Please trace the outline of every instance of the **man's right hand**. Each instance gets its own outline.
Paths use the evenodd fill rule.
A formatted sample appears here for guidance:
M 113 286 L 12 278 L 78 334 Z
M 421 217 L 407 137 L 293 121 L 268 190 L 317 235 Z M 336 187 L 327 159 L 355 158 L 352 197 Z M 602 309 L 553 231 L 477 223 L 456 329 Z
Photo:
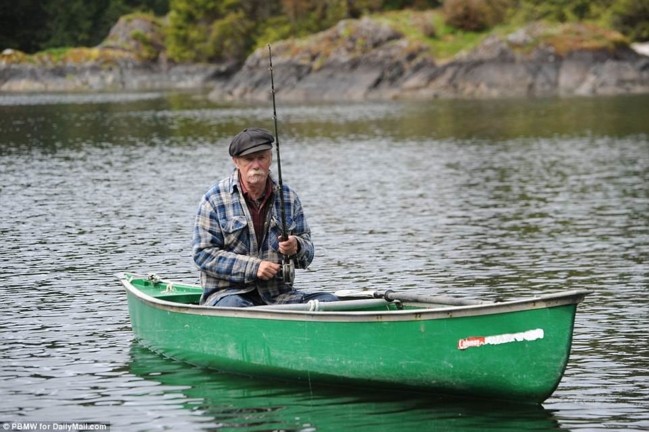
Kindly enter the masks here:
M 257 278 L 263 280 L 269 280 L 275 277 L 278 272 L 279 272 L 280 268 L 280 264 L 267 261 L 262 261 L 258 269 L 257 274 Z

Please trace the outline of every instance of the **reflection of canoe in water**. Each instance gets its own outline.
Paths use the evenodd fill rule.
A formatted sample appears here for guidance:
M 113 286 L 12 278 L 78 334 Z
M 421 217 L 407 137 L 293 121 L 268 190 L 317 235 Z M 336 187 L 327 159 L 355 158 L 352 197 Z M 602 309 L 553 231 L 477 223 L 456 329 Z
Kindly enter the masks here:
M 143 429 L 208 430 L 365 431 L 383 431 L 418 432 L 425 430 L 479 431 L 490 430 L 509 431 L 556 430 L 562 429 L 551 411 L 544 409 L 542 405 L 514 405 L 496 401 L 471 401 L 409 393 L 406 398 L 401 392 L 369 390 L 362 388 L 340 388 L 316 385 L 310 386 L 288 382 L 269 381 L 213 372 L 164 358 L 143 347 L 138 343 L 133 343 L 130 352 L 129 372 L 140 378 L 161 385 L 149 386 L 132 383 L 139 391 L 128 393 L 125 406 L 147 407 L 146 416 L 137 417 Z M 164 409 L 159 409 L 162 402 Z
M 202 291 L 200 286 L 125 274 L 119 276 L 126 289 L 133 332 L 144 345 L 175 359 L 223 371 L 278 378 L 422 391 L 428 394 L 454 394 L 463 396 L 496 398 L 529 403 L 540 403 L 550 396 L 560 382 L 569 357 L 576 307 L 588 292 L 580 290 L 496 303 L 416 296 L 393 294 L 387 297 L 396 300 L 375 299 L 347 300 L 331 303 L 234 308 L 201 307 L 197 303 Z

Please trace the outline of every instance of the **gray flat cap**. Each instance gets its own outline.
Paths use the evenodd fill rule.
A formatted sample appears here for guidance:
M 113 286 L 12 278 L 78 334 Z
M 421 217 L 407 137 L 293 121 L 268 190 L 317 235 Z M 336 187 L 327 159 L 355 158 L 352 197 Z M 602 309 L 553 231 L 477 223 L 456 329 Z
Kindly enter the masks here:
M 229 146 L 229 154 L 233 157 L 243 156 L 252 153 L 271 149 L 274 138 L 272 134 L 266 129 L 252 127 L 245 129 L 234 137 Z

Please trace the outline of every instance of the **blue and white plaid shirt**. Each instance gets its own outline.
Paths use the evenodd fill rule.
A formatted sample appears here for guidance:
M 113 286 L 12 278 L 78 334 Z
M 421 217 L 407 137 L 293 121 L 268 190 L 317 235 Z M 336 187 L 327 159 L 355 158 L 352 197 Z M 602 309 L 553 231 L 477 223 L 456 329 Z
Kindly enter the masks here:
M 281 259 L 278 249 L 279 238 L 281 234 L 279 187 L 272 177 L 274 191 L 271 206 L 266 217 L 263 240 L 260 246 L 257 241 L 251 216 L 245 201 L 239 181 L 238 170 L 235 169 L 232 175 L 215 184 L 203 197 L 198 208 L 193 235 L 193 258 L 201 273 L 201 284 L 204 289 L 201 304 L 209 297 L 209 304 L 226 295 L 243 293 L 258 290 L 260 296 L 267 304 L 293 302 L 297 293 L 277 278 L 266 281 L 257 279 L 257 271 L 262 260 L 280 263 Z M 309 228 L 298 196 L 289 186 L 283 185 L 287 229 L 290 234 L 296 236 L 299 243 L 299 252 L 293 258 L 296 268 L 306 268 L 314 259 L 314 249 Z

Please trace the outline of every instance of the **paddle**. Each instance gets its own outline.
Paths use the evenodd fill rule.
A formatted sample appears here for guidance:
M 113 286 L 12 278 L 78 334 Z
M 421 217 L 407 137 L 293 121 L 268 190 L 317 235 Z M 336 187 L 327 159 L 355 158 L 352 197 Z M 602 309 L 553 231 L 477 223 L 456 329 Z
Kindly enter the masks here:
M 473 300 L 441 295 L 432 296 L 413 293 L 397 292 L 391 290 L 381 291 L 367 291 L 341 290 L 334 294 L 340 298 L 346 297 L 381 298 L 390 301 L 412 302 L 421 303 L 428 303 L 458 306 L 471 306 L 493 304 L 493 302 L 489 301 Z

